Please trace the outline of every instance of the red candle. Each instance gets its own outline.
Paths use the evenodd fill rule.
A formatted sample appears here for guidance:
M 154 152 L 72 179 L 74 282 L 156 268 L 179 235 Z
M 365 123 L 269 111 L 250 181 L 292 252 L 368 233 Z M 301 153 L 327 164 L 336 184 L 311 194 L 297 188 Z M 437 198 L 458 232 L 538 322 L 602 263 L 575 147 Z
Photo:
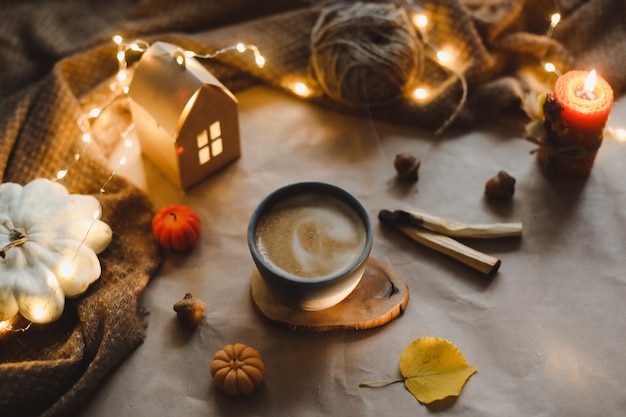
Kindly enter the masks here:
M 613 91 L 609 84 L 593 70 L 591 72 L 583 71 L 571 71 L 558 78 L 553 93 L 547 95 L 543 108 L 545 117 L 544 124 L 546 135 L 546 142 L 539 152 L 538 157 L 544 168 L 548 171 L 567 176 L 584 177 L 588 175 L 592 167 L 598 150 L 602 142 L 604 128 L 613 104 Z

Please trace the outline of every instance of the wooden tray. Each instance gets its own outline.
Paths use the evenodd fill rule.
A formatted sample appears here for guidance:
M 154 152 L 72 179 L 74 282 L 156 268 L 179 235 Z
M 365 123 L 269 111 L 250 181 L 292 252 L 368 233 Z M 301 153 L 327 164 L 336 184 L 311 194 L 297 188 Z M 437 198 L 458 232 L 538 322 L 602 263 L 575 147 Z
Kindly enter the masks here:
M 320 311 L 306 311 L 297 309 L 287 305 L 275 297 L 270 291 L 256 269 L 252 272 L 251 281 L 251 293 L 253 302 L 258 311 L 273 323 L 285 326 L 294 330 L 317 332 L 322 332 L 334 330 L 356 330 L 372 328 L 384 325 L 402 314 L 406 307 L 409 297 L 408 287 L 394 268 L 389 265 L 370 257 L 367 264 L 366 270 L 359 284 L 349 296 L 337 305 Z

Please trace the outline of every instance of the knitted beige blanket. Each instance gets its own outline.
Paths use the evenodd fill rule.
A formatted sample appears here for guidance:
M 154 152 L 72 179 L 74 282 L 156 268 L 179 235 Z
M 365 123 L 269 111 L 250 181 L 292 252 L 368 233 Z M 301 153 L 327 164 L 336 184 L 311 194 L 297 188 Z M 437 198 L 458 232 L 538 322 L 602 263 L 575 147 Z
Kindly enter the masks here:
M 24 183 L 38 177 L 52 178 L 59 169 L 67 168 L 82 145 L 76 120 L 82 113 L 81 100 L 116 73 L 117 65 L 112 35 L 119 34 L 128 39 L 171 42 L 199 53 L 209 53 L 241 41 L 257 45 L 266 58 L 266 65 L 261 69 L 245 54 L 229 54 L 205 64 L 225 85 L 235 92 L 261 82 L 291 93 L 290 80 L 306 80 L 314 90 L 321 82 L 311 68 L 311 34 L 326 4 L 310 0 L 223 1 L 115 0 L 96 2 L 88 0 L 34 0 L 21 2 L 3 2 L 0 6 L 0 160 L 2 180 Z M 394 3 L 404 9 L 409 3 L 420 7 L 430 16 L 429 41 L 434 45 L 454 45 L 461 59 L 455 74 L 440 66 L 430 50 L 425 47 L 420 82 L 436 93 L 425 103 L 403 97 L 383 104 L 373 102 L 358 108 L 344 105 L 324 94 L 312 94 L 308 101 L 339 111 L 435 130 L 450 118 L 460 104 L 463 92 L 462 77 L 467 83 L 467 99 L 450 126 L 468 128 L 505 112 L 520 113 L 524 98 L 550 88 L 556 76 L 543 70 L 542 61 L 549 60 L 563 72 L 570 68 L 598 70 L 620 96 L 626 89 L 626 73 L 622 66 L 626 51 L 626 11 L 619 0 L 564 0 L 560 3 L 541 0 L 418 0 Z M 82 297 L 69 301 L 62 319 L 47 326 L 31 326 L 27 331 L 7 333 L 0 337 L 0 413 L 4 416 L 58 416 L 70 414 L 143 340 L 146 323 L 138 299 L 161 262 L 161 254 L 151 238 L 150 225 L 153 209 L 146 195 L 119 176 L 110 183 L 102 199 L 104 219 L 114 229 L 113 243 L 100 255 L 103 276 Z M 97 194 L 111 172 L 105 162 L 120 136 L 104 134 L 89 148 L 63 181 L 72 193 Z M 550 38 L 546 36 L 552 13 L 559 10 L 563 19 Z

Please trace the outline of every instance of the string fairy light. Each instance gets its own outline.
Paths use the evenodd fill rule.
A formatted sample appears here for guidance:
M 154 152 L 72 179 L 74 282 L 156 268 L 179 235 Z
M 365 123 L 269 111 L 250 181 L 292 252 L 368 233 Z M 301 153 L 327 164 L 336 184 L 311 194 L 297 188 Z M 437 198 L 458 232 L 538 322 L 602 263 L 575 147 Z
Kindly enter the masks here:
M 546 37 L 551 38 L 554 30 L 561 20 L 561 14 L 557 12 L 551 15 L 551 21 L 550 25 L 546 34 Z M 557 5 L 558 7 L 558 2 Z
M 552 39 L 554 31 L 558 25 L 561 21 L 561 13 L 559 11 L 553 13 L 550 17 L 550 24 L 545 35 L 548 40 Z M 547 53 L 547 47 L 546 49 L 541 63 L 546 72 L 555 74 L 560 77 L 562 74 L 560 70 L 551 62 L 545 61 Z M 555 0 L 555 5 L 558 11 L 559 8 L 559 4 L 557 0 Z
M 423 100 L 427 98 L 428 96 L 428 91 L 424 88 L 416 88 L 413 93 L 414 97 L 419 100 Z
M 292 77 L 285 77 L 281 82 L 281 86 L 289 90 L 294 94 L 302 98 L 309 98 L 320 93 L 309 86 L 304 79 Z
M 455 108 L 451 114 L 435 132 L 435 135 L 441 135 L 458 116 L 466 102 L 468 93 L 468 84 L 463 72 L 456 68 L 454 57 L 455 52 L 451 47 L 443 48 L 436 45 L 431 41 L 427 30 L 430 23 L 428 16 L 422 8 L 414 4 L 412 0 L 406 0 L 407 3 L 412 13 L 411 20 L 416 29 L 418 30 L 422 43 L 432 51 L 436 59 L 434 61 L 438 63 L 440 67 L 448 71 L 458 79 L 461 85 L 461 96 Z M 417 87 L 413 92 L 413 97 L 419 101 L 427 100 L 429 96 L 427 90 L 423 87 Z
M 140 55 L 150 47 L 148 42 L 141 40 L 126 42 L 121 35 L 114 35 L 111 41 L 118 46 L 116 56 L 118 67 L 114 80 L 110 87 L 111 92 L 103 102 L 81 115 L 75 120 L 79 129 L 82 144 L 78 152 L 73 155 L 72 161 L 66 168 L 58 170 L 53 180 L 58 181 L 65 179 L 72 168 L 80 161 L 82 156 L 94 141 L 93 125 L 116 101 L 128 97 L 130 81 L 128 68 L 129 60 L 129 55 Z M 71 276 L 74 272 L 73 264 L 82 246 L 86 241 L 90 232 L 101 215 L 103 207 L 102 202 L 107 187 L 117 174 L 120 169 L 128 162 L 127 157 L 132 147 L 132 142 L 128 137 L 134 128 L 135 124 L 131 123 L 119 134 L 125 149 L 117 164 L 100 187 L 97 199 L 99 204 L 92 217 L 92 221 L 87 230 L 72 259 L 62 263 L 59 267 L 59 273 L 63 276 Z M 223 48 L 209 54 L 199 54 L 193 51 L 187 50 L 182 51 L 182 61 L 176 61 L 184 65 L 184 58 L 213 59 L 223 54 L 233 51 L 244 53 L 249 51 L 253 53 L 256 65 L 261 69 L 265 64 L 265 59 L 256 45 L 240 43 Z M 19 314 L 11 318 L 0 322 L 0 335 L 7 332 L 26 332 L 33 323 L 29 322 L 24 326 L 16 328 L 14 324 L 18 321 Z M 52 284 L 53 292 L 48 300 L 52 300 L 58 290 L 57 286 Z M 47 302 L 39 306 L 40 313 L 44 315 Z M 52 277 L 48 277 L 50 282 Z
M 454 75 L 460 81 L 462 90 L 461 97 L 455 109 L 441 127 L 436 130 L 436 134 L 442 133 L 454 120 L 462 109 L 466 101 L 468 92 L 468 85 L 463 73 L 455 66 L 451 52 L 434 44 L 430 39 L 428 29 L 430 22 L 426 12 L 419 6 L 414 4 L 413 0 L 405 0 L 412 13 L 411 20 L 416 29 L 418 30 L 422 43 L 426 46 L 433 52 L 435 57 L 434 61 Z M 550 24 L 545 36 L 549 39 L 552 38 L 555 29 L 561 21 L 561 13 L 557 11 L 551 15 L 550 18 Z M 427 100 L 429 95 L 427 91 L 424 87 L 417 87 L 412 94 L 415 100 L 422 101 Z M 542 59 L 542 65 L 546 72 L 561 75 L 560 70 L 551 62 L 545 61 L 545 55 Z M 558 0 L 555 0 L 557 10 L 559 9 Z
M 33 323 L 28 321 L 24 326 L 17 327 L 13 327 L 18 324 L 19 320 L 19 316 L 17 315 L 12 318 L 7 320 L 0 321 L 0 337 L 5 333 L 12 333 L 25 332 L 31 328 Z
M 556 67 L 555 65 L 550 62 L 548 62 L 544 64 L 544 69 L 547 71 L 545 72 L 554 73 L 558 76 L 561 76 L 562 74 Z
M 307 84 L 305 80 L 297 76 L 286 76 L 281 81 L 281 86 L 289 90 L 294 94 L 302 98 L 310 98 L 319 94 L 320 92 L 315 89 L 311 87 Z
M 75 154 L 73 163 L 67 168 L 57 172 L 57 180 L 63 179 L 71 168 L 80 160 L 81 155 L 93 141 L 93 125 L 107 109 L 111 107 L 116 101 L 126 97 L 129 91 L 130 78 L 128 72 L 129 54 L 143 54 L 150 46 L 149 42 L 139 39 L 127 43 L 121 35 L 116 35 L 111 39 L 117 46 L 116 56 L 118 67 L 114 82 L 111 86 L 112 93 L 99 105 L 90 109 L 87 113 L 82 115 L 76 120 L 81 132 L 82 139 L 84 144 L 80 152 Z M 228 46 L 208 54 L 202 54 L 189 50 L 182 50 L 182 58 L 213 59 L 228 52 L 235 51 L 242 53 L 249 51 L 253 53 L 256 65 L 261 69 L 265 64 L 265 59 L 256 45 L 238 42 L 234 45 Z M 127 139 L 134 126 L 132 122 L 120 135 L 126 149 L 116 166 L 100 188 L 99 195 L 100 203 L 107 186 L 115 176 L 121 167 L 127 163 L 127 155 L 132 146 L 132 141 Z M 94 219 L 99 218 L 102 207 L 94 214 Z M 183 60 L 178 63 L 183 64 Z
M 186 57 L 191 57 L 199 59 L 213 59 L 221 55 L 234 50 L 238 51 L 239 53 L 243 53 L 247 51 L 251 51 L 254 56 L 256 65 L 260 68 L 263 68 L 265 64 L 265 58 L 260 52 L 259 48 L 255 45 L 251 44 L 245 44 L 240 42 L 240 43 L 220 49 L 212 53 L 206 54 L 199 54 L 193 51 L 187 50 L 182 51 Z
M 294 92 L 298 95 L 302 97 L 306 97 L 310 95 L 310 90 L 308 86 L 305 83 L 301 82 L 296 82 L 293 87 Z
M 2 332 L 12 330 L 12 327 L 11 320 L 7 320 L 3 321 L 0 321 L 0 334 L 2 334 Z
M 83 144 L 79 152 L 75 153 L 72 163 L 66 168 L 58 171 L 56 175 L 56 181 L 62 180 L 73 166 L 76 165 L 92 143 L 94 138 L 93 129 L 94 123 L 101 117 L 104 112 L 120 99 L 127 95 L 129 82 L 128 73 L 128 56 L 129 52 L 138 53 L 144 52 L 149 46 L 148 42 L 138 40 L 126 44 L 121 36 L 115 35 L 112 39 L 114 43 L 118 46 L 116 56 L 118 64 L 118 69 L 115 78 L 116 81 L 110 86 L 111 94 L 101 103 L 78 117 L 76 122 L 81 132 L 81 137 Z

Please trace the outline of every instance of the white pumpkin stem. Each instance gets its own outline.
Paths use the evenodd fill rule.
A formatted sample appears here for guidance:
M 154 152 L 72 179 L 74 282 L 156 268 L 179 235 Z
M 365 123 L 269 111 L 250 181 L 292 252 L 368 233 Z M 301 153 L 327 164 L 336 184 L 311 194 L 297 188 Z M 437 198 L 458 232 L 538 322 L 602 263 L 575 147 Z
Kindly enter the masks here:
M 14 247 L 20 246 L 28 241 L 28 236 L 23 228 L 17 228 L 15 229 L 11 229 L 9 235 L 10 242 L 0 250 L 0 256 L 2 259 L 6 259 L 6 254 L 8 250 Z

